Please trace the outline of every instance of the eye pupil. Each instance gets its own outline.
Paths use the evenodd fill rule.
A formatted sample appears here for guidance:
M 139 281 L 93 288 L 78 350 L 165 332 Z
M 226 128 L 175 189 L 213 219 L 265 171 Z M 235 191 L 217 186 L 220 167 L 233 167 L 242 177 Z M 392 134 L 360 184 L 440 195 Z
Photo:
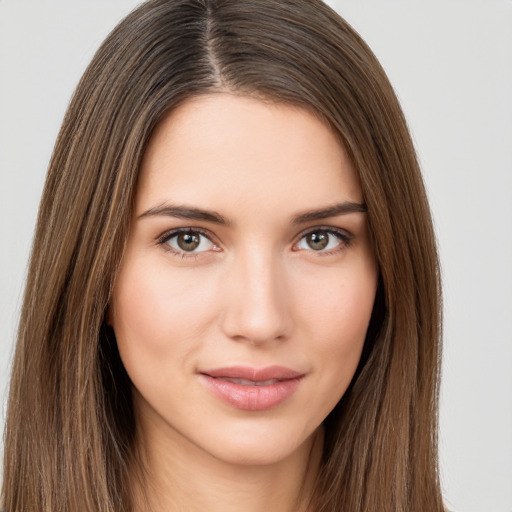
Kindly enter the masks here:
M 181 249 L 188 252 L 195 250 L 200 244 L 200 239 L 199 235 L 192 233 L 180 233 L 177 238 L 177 243 L 180 248 Z
M 314 250 L 323 250 L 328 245 L 329 241 L 329 235 L 325 232 L 320 231 L 318 232 L 311 233 L 307 235 L 307 243 L 310 248 Z

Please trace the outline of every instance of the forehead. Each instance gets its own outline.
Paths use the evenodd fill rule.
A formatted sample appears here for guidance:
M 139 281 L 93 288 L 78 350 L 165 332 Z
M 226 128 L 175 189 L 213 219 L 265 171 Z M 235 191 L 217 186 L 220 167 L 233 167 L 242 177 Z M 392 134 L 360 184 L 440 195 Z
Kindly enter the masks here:
M 300 209 L 347 200 L 361 202 L 362 196 L 358 177 L 345 149 L 334 132 L 323 122 L 307 110 L 294 106 L 264 102 L 251 98 L 219 93 L 190 99 L 164 118 L 153 134 L 143 159 L 137 193 L 136 208 L 139 212 L 146 208 L 169 201 L 195 203 L 218 209 L 220 203 L 226 207 L 239 205 L 270 208 L 286 205 Z

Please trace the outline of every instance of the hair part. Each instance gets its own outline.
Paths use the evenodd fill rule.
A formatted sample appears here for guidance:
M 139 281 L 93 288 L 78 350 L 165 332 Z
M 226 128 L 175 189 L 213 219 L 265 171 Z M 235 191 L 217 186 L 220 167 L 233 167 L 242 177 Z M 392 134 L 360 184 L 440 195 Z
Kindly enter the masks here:
M 133 199 L 141 160 L 153 131 L 163 117 L 189 98 L 223 91 L 306 108 L 324 120 L 343 142 L 359 174 L 380 272 L 379 286 L 362 358 L 349 390 L 326 420 L 326 439 L 322 466 L 315 497 L 315 512 L 392 510 L 398 512 L 443 511 L 437 464 L 437 425 L 441 326 L 439 268 L 430 212 L 414 149 L 400 106 L 386 76 L 370 49 L 347 23 L 319 0 L 150 0 L 120 22 L 99 49 L 76 89 L 57 139 L 41 201 L 20 322 L 10 390 L 5 444 L 3 496 L 5 509 L 14 512 L 93 510 L 116 512 L 134 509 L 126 482 L 138 460 L 135 451 L 136 427 L 132 408 L 130 382 L 120 360 L 115 340 L 105 323 L 105 315 L 129 231 Z

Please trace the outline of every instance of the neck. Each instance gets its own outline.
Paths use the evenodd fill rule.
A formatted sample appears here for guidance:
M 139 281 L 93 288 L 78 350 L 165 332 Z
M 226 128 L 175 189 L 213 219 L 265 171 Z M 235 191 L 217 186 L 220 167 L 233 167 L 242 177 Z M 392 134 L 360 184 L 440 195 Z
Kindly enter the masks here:
M 143 470 L 143 477 L 133 479 L 132 486 L 136 512 L 176 512 L 186 510 L 190 512 L 240 512 L 312 512 L 309 507 L 320 463 L 323 443 L 323 430 L 319 429 L 295 451 L 284 459 L 267 465 L 232 464 L 214 457 L 190 443 L 168 443 L 164 440 L 154 438 L 146 430 L 143 435 L 144 440 L 138 444 Z

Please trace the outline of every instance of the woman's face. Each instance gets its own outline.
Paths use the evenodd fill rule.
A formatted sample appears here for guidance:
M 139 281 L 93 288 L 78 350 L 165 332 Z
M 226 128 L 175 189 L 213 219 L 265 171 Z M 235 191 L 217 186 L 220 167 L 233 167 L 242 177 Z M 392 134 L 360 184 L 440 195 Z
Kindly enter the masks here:
M 136 197 L 132 227 L 112 299 L 109 319 L 115 331 L 122 360 L 133 383 L 136 417 L 141 430 L 159 446 L 188 447 L 231 463 L 264 464 L 284 459 L 306 443 L 346 391 L 359 361 L 375 297 L 377 273 L 358 177 L 342 145 L 326 125 L 305 110 L 227 94 L 214 94 L 189 100 L 167 117 L 155 131 L 144 157 Z

